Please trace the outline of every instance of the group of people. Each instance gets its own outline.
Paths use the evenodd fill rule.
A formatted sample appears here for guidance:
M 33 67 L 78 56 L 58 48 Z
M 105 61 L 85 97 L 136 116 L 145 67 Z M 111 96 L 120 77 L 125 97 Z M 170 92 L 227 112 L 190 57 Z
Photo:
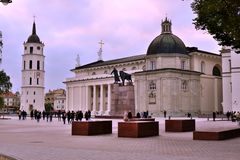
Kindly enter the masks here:
M 77 121 L 82 121 L 83 118 L 86 118 L 84 119 L 89 120 L 91 117 L 91 112 L 90 110 L 86 111 L 83 115 L 83 113 L 80 109 L 80 111 L 73 112 L 75 111 L 69 112 L 71 111 L 66 112 L 64 111 L 60 111 L 60 110 L 56 112 L 50 111 L 45 111 L 45 110 L 41 112 L 41 111 L 36 110 L 32 110 L 31 112 L 30 110 L 30 116 L 31 120 L 37 120 L 38 123 L 40 120 L 41 119 L 45 120 L 45 118 L 47 122 L 52 122 L 53 116 L 58 118 L 58 121 L 60 121 L 62 120 L 65 125 L 67 119 L 68 124 L 76 120 Z M 25 120 L 27 116 L 27 112 L 23 110 L 18 112 L 19 120 Z

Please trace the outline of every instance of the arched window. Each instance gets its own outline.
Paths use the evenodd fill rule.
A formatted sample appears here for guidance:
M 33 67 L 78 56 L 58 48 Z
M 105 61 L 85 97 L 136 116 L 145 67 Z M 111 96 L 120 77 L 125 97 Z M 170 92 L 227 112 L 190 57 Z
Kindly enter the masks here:
M 212 75 L 215 76 L 221 76 L 221 72 L 219 68 L 216 66 L 215 65 L 212 71 Z
M 40 70 L 40 61 L 38 59 L 37 64 L 37 70 Z
M 201 72 L 204 73 L 205 73 L 205 62 L 203 60 L 201 63 Z
M 29 84 L 32 85 L 32 78 L 30 76 Z
M 29 63 L 29 69 L 32 69 L 32 60 L 30 60 Z

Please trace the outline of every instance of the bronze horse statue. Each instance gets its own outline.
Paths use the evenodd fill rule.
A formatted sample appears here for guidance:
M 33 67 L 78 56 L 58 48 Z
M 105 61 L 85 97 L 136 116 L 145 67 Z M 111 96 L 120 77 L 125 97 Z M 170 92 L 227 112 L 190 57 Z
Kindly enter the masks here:
M 129 80 L 127 81 L 132 82 L 131 75 L 123 71 L 119 71 L 120 77 L 122 81 L 122 82 L 123 87 L 124 85 L 125 80 Z

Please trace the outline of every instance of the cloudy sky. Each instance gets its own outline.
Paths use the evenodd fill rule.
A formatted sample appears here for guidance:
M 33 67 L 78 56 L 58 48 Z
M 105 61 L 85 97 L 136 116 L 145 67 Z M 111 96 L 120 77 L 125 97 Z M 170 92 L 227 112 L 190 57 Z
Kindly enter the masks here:
M 45 92 L 50 89 L 65 88 L 65 86 L 62 82 L 67 78 L 75 76 L 70 70 L 75 67 L 77 54 L 79 54 L 81 65 L 93 62 L 98 59 L 97 53 L 99 49 L 99 41 L 104 40 L 103 53 L 103 60 L 107 60 L 142 54 L 146 53 L 148 46 L 153 39 L 161 33 L 161 21 L 167 16 L 172 22 L 172 29 L 173 33 L 182 39 L 186 46 L 194 46 L 209 52 L 219 53 L 220 47 L 214 39 L 205 31 L 199 31 L 195 30 L 192 20 L 195 16 L 192 11 L 190 6 L 191 0 L 91 0 L 13 0 L 13 3 L 6 6 L 0 4 L 0 29 L 3 35 L 3 62 L 1 66 L 10 77 L 13 84 L 13 91 L 21 91 L 21 66 L 23 50 L 23 42 L 26 41 L 32 30 L 33 17 L 36 16 L 37 33 L 41 40 L 45 45 L 44 52 L 45 56 Z

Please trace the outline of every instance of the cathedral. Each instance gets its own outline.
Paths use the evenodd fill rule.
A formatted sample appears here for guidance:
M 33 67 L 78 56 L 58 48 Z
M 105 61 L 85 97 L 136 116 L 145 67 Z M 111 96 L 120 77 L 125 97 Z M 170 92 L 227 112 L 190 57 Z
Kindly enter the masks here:
M 44 43 L 40 41 L 40 39 L 36 33 L 36 25 L 34 21 L 32 28 L 32 33 L 28 38 L 26 42 L 24 42 L 24 53 L 22 56 L 22 76 L 21 97 L 21 103 L 20 110 L 24 110 L 28 113 L 32 110 L 36 110 L 43 111 L 44 109 L 44 78 L 45 74 L 44 67 L 44 61 L 45 57 L 43 54 Z
M 123 71 L 131 75 L 134 88 L 134 97 L 135 113 L 147 111 L 154 116 L 159 116 L 166 110 L 168 114 L 175 115 L 183 115 L 187 113 L 196 114 L 212 113 L 214 111 L 223 111 L 222 102 L 222 60 L 220 55 L 206 51 L 199 50 L 197 47 L 186 47 L 183 41 L 177 36 L 172 33 L 172 22 L 166 18 L 161 23 L 162 31 L 158 36 L 152 40 L 145 54 L 104 61 L 102 59 L 85 65 L 75 67 L 71 71 L 75 73 L 75 77 L 67 78 L 64 82 L 66 85 L 66 110 L 74 111 L 79 110 L 91 110 L 93 115 L 111 115 L 111 111 L 114 110 L 112 103 L 115 96 L 113 93 L 114 85 L 114 78 L 111 73 L 115 67 L 119 71 Z

